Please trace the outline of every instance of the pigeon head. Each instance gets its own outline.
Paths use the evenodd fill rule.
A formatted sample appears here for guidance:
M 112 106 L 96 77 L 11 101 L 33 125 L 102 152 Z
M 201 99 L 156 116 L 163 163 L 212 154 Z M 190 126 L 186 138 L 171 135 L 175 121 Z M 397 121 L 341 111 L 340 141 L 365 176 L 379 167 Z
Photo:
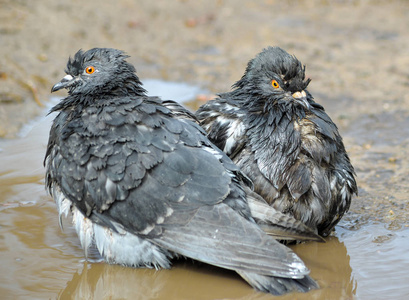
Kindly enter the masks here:
M 249 95 L 253 95 L 257 97 L 246 97 L 246 99 L 260 99 L 261 101 L 274 104 L 279 103 L 290 103 L 299 104 L 305 108 L 309 108 L 309 104 L 307 98 L 312 98 L 310 94 L 305 90 L 309 83 L 310 79 L 305 80 L 305 68 L 297 58 L 289 54 L 279 47 L 267 47 L 253 59 L 249 61 L 245 73 L 241 79 L 233 85 L 236 90 Z
M 94 48 L 85 52 L 80 50 L 75 54 L 73 58 L 69 58 L 65 72 L 67 75 L 59 82 L 53 86 L 51 92 L 54 92 L 64 88 L 67 89 L 70 95 L 79 94 L 85 95 L 102 93 L 127 94 L 134 92 L 140 94 L 145 92 L 139 79 L 135 73 L 136 71 L 133 65 L 124 60 L 129 57 L 120 50 L 108 48 Z

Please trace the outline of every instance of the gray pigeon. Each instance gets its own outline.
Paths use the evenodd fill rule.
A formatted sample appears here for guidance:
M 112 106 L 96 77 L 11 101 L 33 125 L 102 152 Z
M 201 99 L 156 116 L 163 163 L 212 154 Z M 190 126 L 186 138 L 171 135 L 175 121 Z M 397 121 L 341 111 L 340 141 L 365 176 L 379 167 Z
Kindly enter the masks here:
M 46 173 L 46 186 L 56 202 L 60 217 L 72 214 L 73 223 L 87 257 L 89 247 L 96 247 L 106 262 L 136 267 L 170 268 L 172 258 L 181 256 L 235 271 L 257 290 L 277 294 L 295 291 L 305 292 L 318 286 L 308 275 L 309 271 L 297 255 L 260 229 L 252 217 L 242 182 L 246 178 L 227 156 L 207 140 L 204 131 L 195 122 L 183 117 L 183 110 L 173 112 L 170 107 L 179 107 L 176 103 L 168 101 L 165 106 L 159 98 L 147 96 L 133 66 L 126 61 L 127 56 L 120 50 L 95 48 L 85 52 L 79 51 L 68 62 L 65 77 L 52 88 L 52 92 L 66 88 L 69 95 L 53 108 L 50 112 L 59 112 L 52 125 L 45 159 Z
M 354 169 L 344 147 L 341 137 L 335 124 L 325 112 L 323 107 L 314 101 L 312 96 L 306 89 L 310 79 L 305 80 L 305 68 L 295 57 L 278 47 L 270 47 L 265 49 L 249 62 L 242 78 L 234 84 L 231 92 L 219 94 L 217 98 L 208 102 L 198 109 L 196 115 L 208 134 L 208 138 L 228 155 L 254 183 L 254 191 L 277 210 L 295 217 L 323 236 L 327 236 L 349 208 L 352 194 L 357 193 Z

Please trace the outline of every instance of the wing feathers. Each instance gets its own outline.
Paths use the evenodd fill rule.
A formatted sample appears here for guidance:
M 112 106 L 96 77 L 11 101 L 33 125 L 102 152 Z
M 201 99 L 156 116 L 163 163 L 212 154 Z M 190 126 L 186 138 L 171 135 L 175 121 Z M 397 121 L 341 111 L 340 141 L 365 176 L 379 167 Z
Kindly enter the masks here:
M 291 278 L 302 278 L 310 272 L 298 257 L 288 248 L 282 245 L 272 238 L 267 236 L 258 226 L 242 217 L 225 204 L 221 204 L 213 206 L 204 206 L 199 208 L 194 216 L 186 226 L 163 226 L 163 236 L 151 240 L 160 246 L 172 251 L 194 259 L 228 269 L 252 272 L 264 275 Z

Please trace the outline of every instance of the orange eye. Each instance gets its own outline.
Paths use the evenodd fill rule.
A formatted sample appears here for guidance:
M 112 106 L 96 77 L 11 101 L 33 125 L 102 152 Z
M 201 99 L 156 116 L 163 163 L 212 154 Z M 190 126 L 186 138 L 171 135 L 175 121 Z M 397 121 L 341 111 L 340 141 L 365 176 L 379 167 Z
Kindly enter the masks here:
M 275 80 L 272 80 L 271 84 L 275 89 L 276 87 L 276 89 L 280 87 L 279 83 Z
M 95 68 L 92 66 L 88 66 L 85 70 L 87 74 L 91 74 L 95 72 Z

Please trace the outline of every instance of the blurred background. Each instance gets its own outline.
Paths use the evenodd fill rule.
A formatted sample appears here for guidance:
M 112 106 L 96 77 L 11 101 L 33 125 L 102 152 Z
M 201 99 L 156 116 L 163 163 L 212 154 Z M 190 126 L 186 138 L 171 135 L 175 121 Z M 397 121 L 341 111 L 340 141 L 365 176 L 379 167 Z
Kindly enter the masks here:
M 359 197 L 355 197 L 350 210 L 325 244 L 312 243 L 298 245 L 293 248 L 305 261 L 322 288 L 305 295 L 290 295 L 287 299 L 364 299 L 401 298 L 409 295 L 409 238 L 409 157 L 409 1 L 344 0 L 332 1 L 218 0 L 196 1 L 190 0 L 151 1 L 122 0 L 116 1 L 0 0 L 0 262 L 2 269 L 0 276 L 0 299 L 82 298 L 109 299 L 125 298 L 140 299 L 268 299 L 272 297 L 255 292 L 234 274 L 185 262 L 178 262 L 172 271 L 137 270 L 98 263 L 86 263 L 74 232 L 67 223 L 62 233 L 59 227 L 55 205 L 44 189 L 44 171 L 42 164 L 51 119 L 44 118 L 52 102 L 50 88 L 63 77 L 67 59 L 80 49 L 87 50 L 94 47 L 111 47 L 127 51 L 142 82 L 149 82 L 149 93 L 167 98 L 189 98 L 187 104 L 193 110 L 217 93 L 229 91 L 233 83 L 241 78 L 248 61 L 267 46 L 280 46 L 306 64 L 307 76 L 312 79 L 309 89 L 316 101 L 323 105 L 340 130 L 358 178 Z

